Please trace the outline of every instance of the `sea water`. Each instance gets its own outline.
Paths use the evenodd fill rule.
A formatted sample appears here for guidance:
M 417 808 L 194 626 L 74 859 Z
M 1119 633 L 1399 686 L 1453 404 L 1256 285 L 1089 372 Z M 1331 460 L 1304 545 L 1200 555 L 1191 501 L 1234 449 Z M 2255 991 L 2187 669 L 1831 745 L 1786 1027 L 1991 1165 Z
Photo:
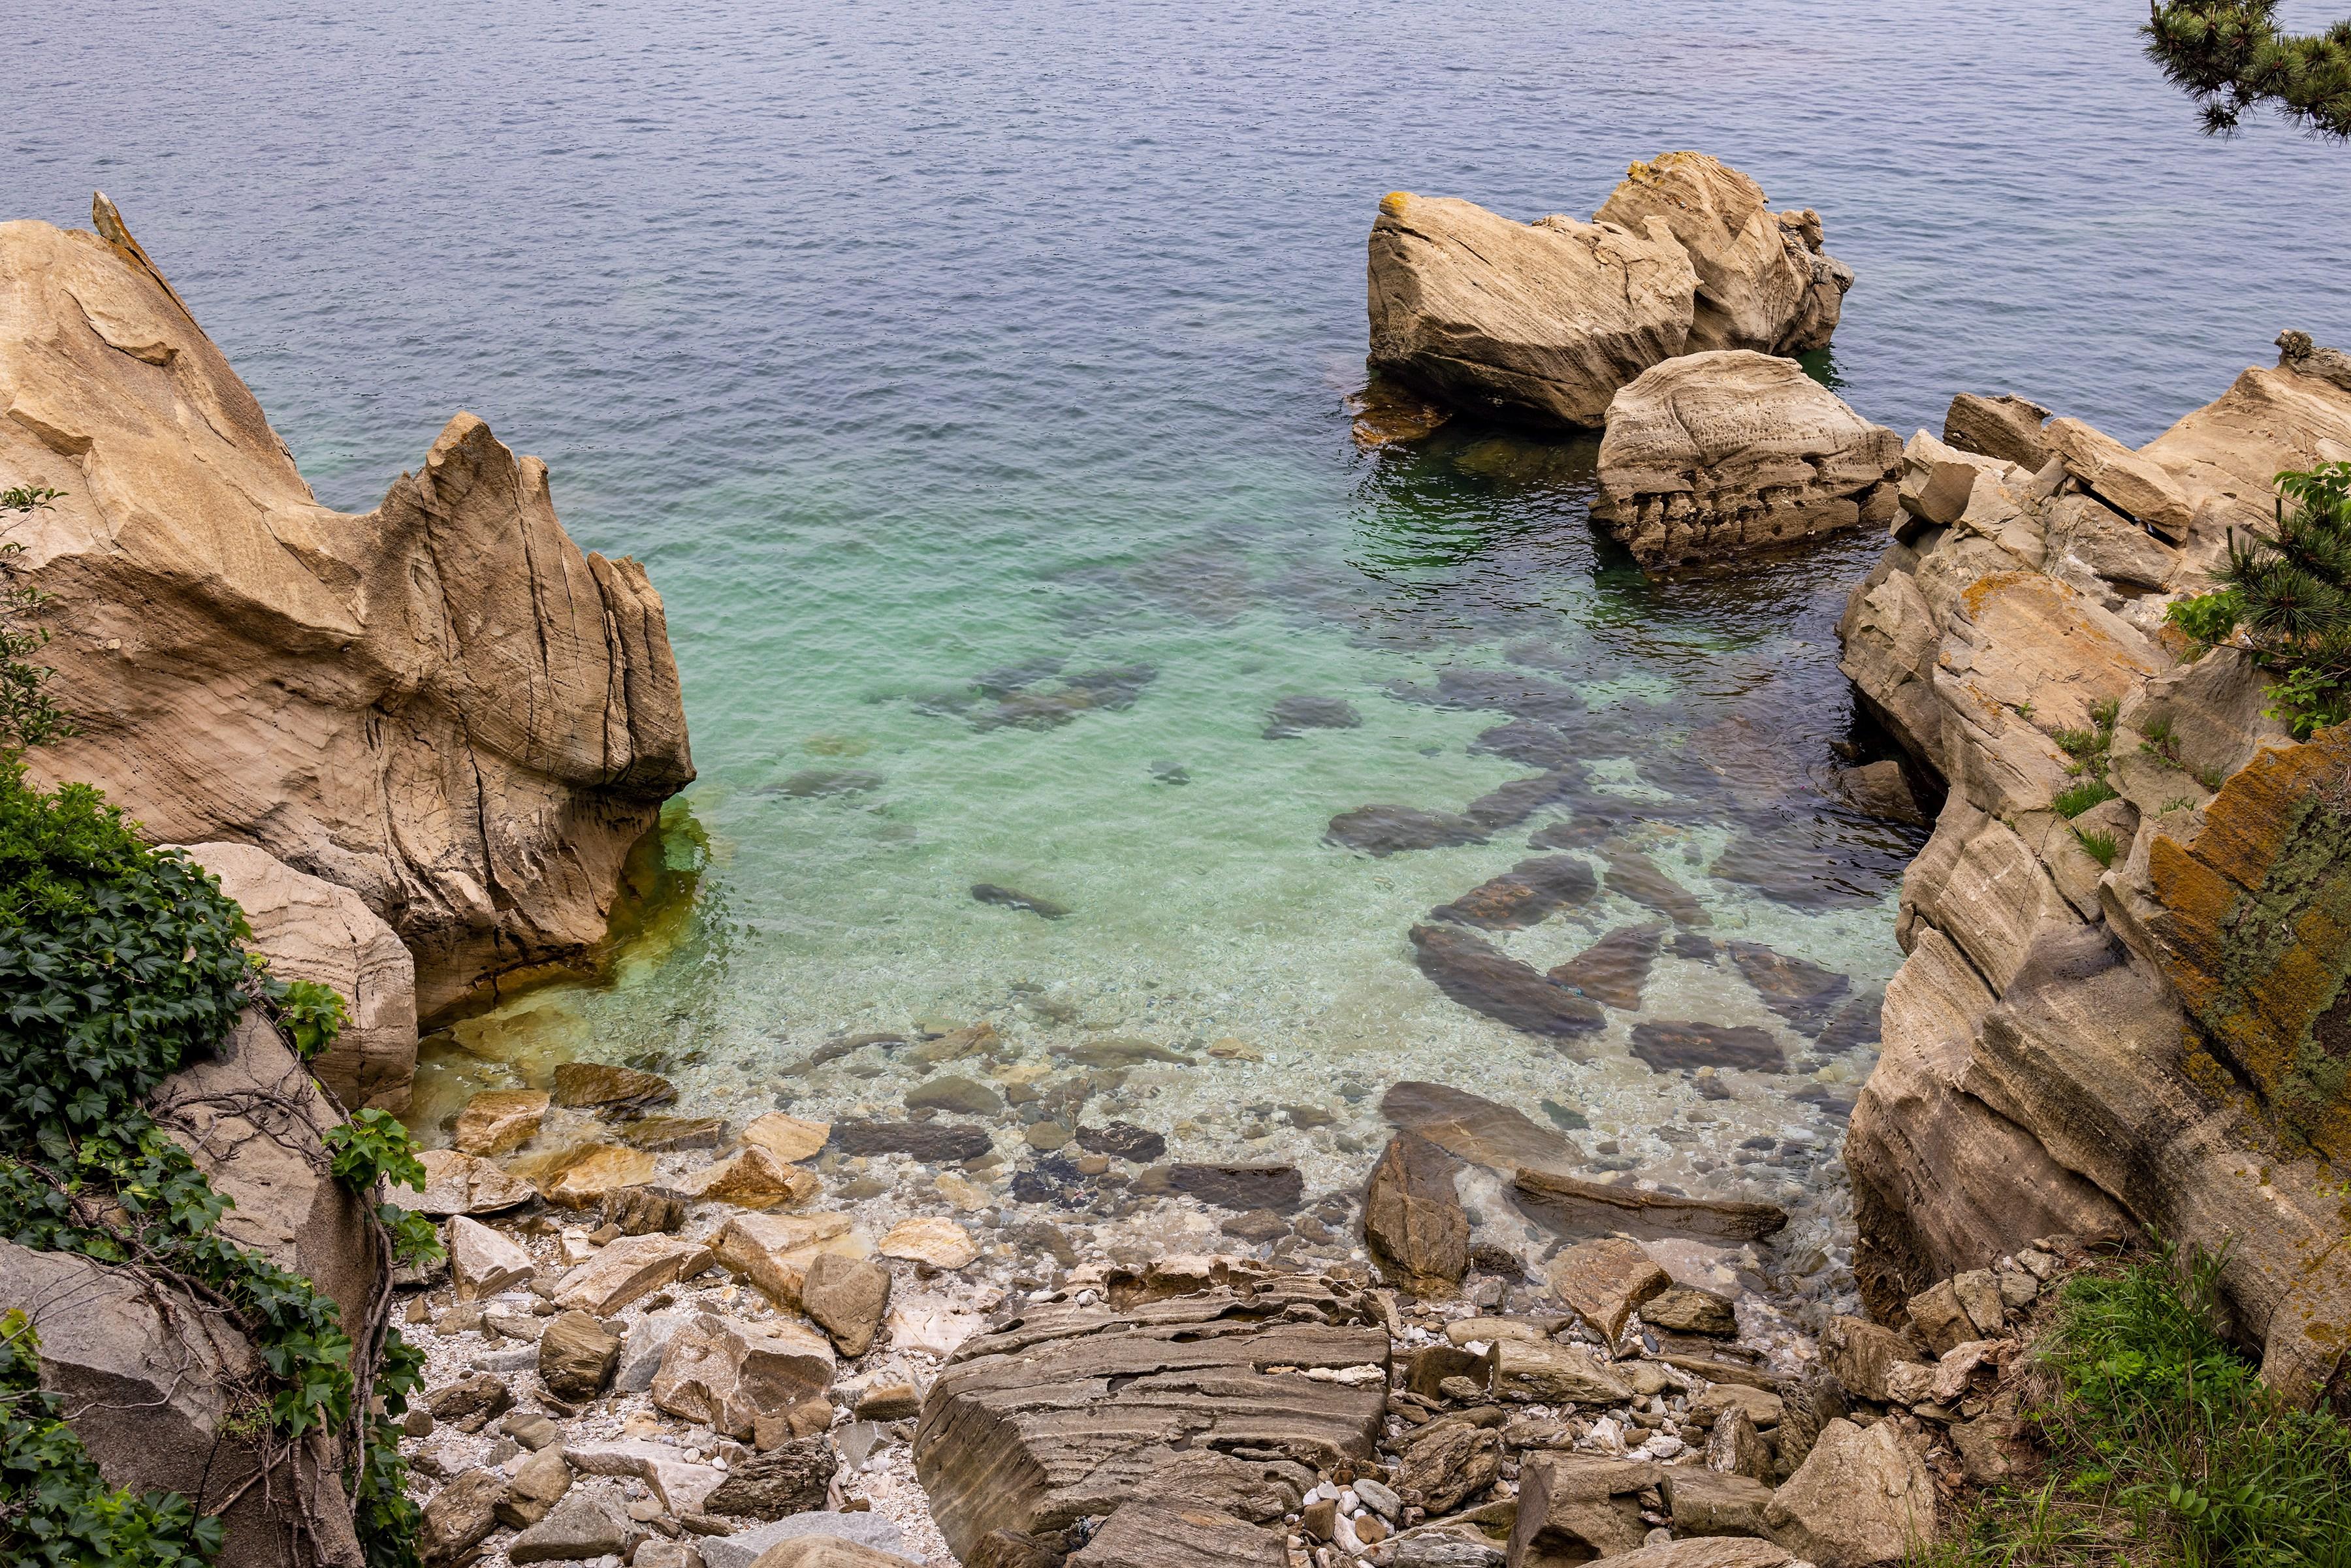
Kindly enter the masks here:
M 77 223 L 102 186 L 270 411 L 324 501 L 364 510 L 459 407 L 550 464 L 559 513 L 583 546 L 644 560 L 665 600 L 701 777 L 670 814 L 664 852 L 694 882 L 597 984 L 546 988 L 428 1040 L 416 1123 L 429 1140 L 472 1089 L 542 1079 L 559 1056 L 635 1061 L 672 1074 L 694 1113 L 893 1118 L 926 1071 L 910 1044 L 839 1042 L 989 1023 L 996 1058 L 943 1070 L 1085 1092 L 998 1119 L 1127 1120 L 1167 1134 L 1175 1158 L 1296 1162 L 1311 1194 L 1355 1185 L 1384 1136 L 1381 1098 L 1399 1080 L 1468 1088 L 1554 1129 L 1592 1174 L 1786 1204 L 1799 1216 L 1774 1267 L 1836 1280 L 1848 1221 L 1834 1150 L 1875 1048 L 1865 1021 L 1890 974 L 1899 872 L 1922 835 L 1844 807 L 1835 770 L 1886 752 L 1837 672 L 1834 619 L 1881 543 L 1858 535 L 1733 571 L 1647 580 L 1590 528 L 1594 444 L 1457 425 L 1410 450 L 1360 451 L 1342 403 L 1364 379 L 1364 236 L 1386 190 L 1466 196 L 1516 217 L 1590 213 L 1633 160 L 1694 146 L 1752 173 L 1778 207 L 1812 206 L 1858 281 L 1820 374 L 1872 419 L 1934 428 L 1954 391 L 2019 392 L 2137 444 L 2223 389 L 2286 326 L 2351 343 L 2341 241 L 2351 229 L 2351 155 L 2262 120 L 2218 142 L 2137 54 L 2129 0 L 2030 13 L 1960 4 L 1595 5 L 747 4 L 474 6 L 392 0 L 367 8 L 56 4 L 16 19 L 0 212 Z M 1447 999 L 1416 967 L 1407 933 L 1432 910 L 1531 855 L 1530 835 L 1580 820 L 1606 828 L 1562 853 L 1636 851 L 1704 911 L 1596 1034 L 1524 1034 Z M 1374 803 L 1452 813 L 1532 768 L 1479 737 L 1530 715 L 1571 749 L 1582 792 L 1475 841 L 1374 857 L 1327 841 L 1332 817 Z M 1661 1071 L 1633 1053 L 1636 1026 L 1662 1020 L 1760 1029 L 1782 1051 L 1780 1070 Z M 1540 968 L 1657 914 L 1614 886 L 1493 942 Z M 1739 942 L 1839 977 L 1836 1026 L 1773 1009 L 1730 954 Z M 1102 1040 L 1146 1040 L 1183 1058 L 1085 1079 L 1066 1053 Z M 1269 736 L 1277 704 L 1303 697 L 1332 726 Z

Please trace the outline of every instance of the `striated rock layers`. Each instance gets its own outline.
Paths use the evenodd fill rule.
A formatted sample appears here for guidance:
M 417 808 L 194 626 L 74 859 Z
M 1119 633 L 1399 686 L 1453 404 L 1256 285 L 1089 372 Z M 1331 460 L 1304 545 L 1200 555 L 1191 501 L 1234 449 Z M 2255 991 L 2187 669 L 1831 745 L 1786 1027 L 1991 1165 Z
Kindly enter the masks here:
M 1614 395 L 1598 454 L 1602 500 L 1593 513 L 1646 568 L 1691 565 L 1863 524 L 1885 525 L 1895 514 L 1903 444 L 1895 432 L 1865 421 L 1792 360 L 1737 349 L 1687 354 L 1654 366 Z
M 1700 152 L 1673 152 L 1633 168 L 1589 224 L 1557 214 L 1522 225 L 1461 200 L 1394 193 L 1384 199 L 1370 237 L 1368 280 L 1371 370 L 1456 409 L 1548 426 L 1598 426 L 1615 391 L 1653 365 L 1686 351 L 1740 349 L 1790 354 L 1827 345 L 1853 274 L 1821 251 L 1821 222 L 1811 211 L 1772 214 L 1754 181 Z
M 2040 1238 L 2159 1229 L 2168 1239 L 2226 1254 L 2222 1280 L 2241 1332 L 2264 1347 L 2263 1375 L 2294 1396 L 2346 1399 L 2351 1329 L 2351 1246 L 2343 1223 L 2340 1169 L 2351 1154 L 2351 733 L 2336 728 L 2297 746 L 2264 711 L 2266 681 L 2234 648 L 2195 653 L 2162 619 L 2175 595 L 2202 591 L 2230 528 L 2265 525 L 2276 471 L 2351 455 L 2351 392 L 2287 356 L 2137 452 L 2018 400 L 1961 400 L 1949 434 L 2048 460 L 2037 473 L 1918 434 L 1907 447 L 1896 543 L 1852 596 L 1840 628 L 1846 674 L 1899 740 L 1950 786 L 1933 838 L 1906 875 L 1897 935 L 1908 956 L 1885 1000 L 1883 1055 L 1854 1113 L 1845 1154 L 1859 1199 L 1864 1287 L 1879 1311 L 1940 1278 L 1984 1265 Z
M 8 482 L 65 492 L 18 527 L 22 563 L 55 601 L 54 688 L 83 731 L 35 759 L 43 779 L 89 780 L 163 841 L 243 841 L 357 894 L 415 954 L 417 1008 L 428 1019 L 499 974 L 576 956 L 604 936 L 623 855 L 692 775 L 677 678 L 659 600 L 638 564 L 581 553 L 555 517 L 544 464 L 511 454 L 470 413 L 451 420 L 415 474 L 401 476 L 374 512 L 350 516 L 319 506 L 260 406 L 100 198 L 105 238 L 29 221 L 0 225 L 0 470 Z

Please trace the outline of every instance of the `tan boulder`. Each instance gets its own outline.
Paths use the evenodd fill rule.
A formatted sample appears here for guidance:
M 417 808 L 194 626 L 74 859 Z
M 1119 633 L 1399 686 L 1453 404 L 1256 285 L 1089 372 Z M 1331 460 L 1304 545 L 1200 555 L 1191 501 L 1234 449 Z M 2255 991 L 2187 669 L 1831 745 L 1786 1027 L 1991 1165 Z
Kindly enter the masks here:
M 1588 1347 L 1506 1337 L 1494 1342 L 1491 1390 L 1498 1397 L 1541 1403 L 1615 1404 L 1632 1396 L 1632 1386 L 1612 1367 L 1603 1364 Z
M 653 1401 L 661 1409 L 740 1439 L 751 1437 L 758 1417 L 781 1416 L 796 1405 L 826 1393 L 834 1373 L 834 1355 L 825 1337 L 792 1322 L 744 1323 L 705 1312 L 682 1327 L 672 1340 L 650 1391 Z
M 2177 482 L 2194 509 L 2195 522 L 2187 550 L 2199 570 L 2208 570 L 2223 558 L 2228 528 L 2267 528 L 2273 523 L 2273 479 L 2279 471 L 2308 468 L 2319 462 L 2351 460 L 2351 390 L 2322 375 L 2302 373 L 2310 361 L 2282 354 L 2278 366 L 2247 369 L 2220 399 L 2187 414 L 2140 451 Z
M 275 1029 L 249 1009 L 212 1058 L 180 1069 L 159 1085 L 147 1105 L 162 1131 L 189 1153 L 215 1192 L 232 1201 L 216 1226 L 221 1236 L 260 1251 L 277 1264 L 303 1275 L 339 1303 L 346 1322 L 361 1322 L 371 1307 L 385 1260 L 377 1249 L 366 1206 L 329 1172 L 322 1136 L 343 1118 Z
M 416 1011 L 428 1020 L 508 970 L 580 957 L 605 936 L 625 852 L 655 821 L 661 802 L 692 778 L 679 686 L 657 597 L 639 565 L 581 553 L 556 519 L 543 464 L 517 457 L 470 413 L 452 419 L 415 475 L 402 476 L 372 513 L 348 515 L 319 506 L 260 406 L 108 208 L 110 240 L 32 221 L 0 225 L 0 465 L 11 482 L 64 492 L 17 529 L 36 586 L 52 597 L 57 636 L 42 653 L 74 705 L 79 732 L 29 758 L 39 780 L 87 779 L 163 842 L 242 841 L 350 890 L 393 925 L 416 958 Z
M 1553 215 L 1526 225 L 1461 200 L 1396 193 L 1384 197 L 1371 235 L 1369 259 L 1370 362 L 1374 371 L 1463 410 L 1554 425 L 1599 426 L 1615 389 L 1687 346 L 1697 279 L 1687 254 L 1660 220 L 1633 229 Z
M 805 1275 L 816 1257 L 827 1254 L 855 1260 L 867 1258 L 874 1249 L 867 1233 L 853 1229 L 851 1216 L 836 1213 L 776 1215 L 747 1214 L 730 1218 L 710 1241 L 716 1262 L 745 1280 L 782 1308 L 799 1311 Z
M 967 1230 L 951 1220 L 936 1217 L 917 1217 L 900 1222 L 884 1234 L 874 1249 L 883 1255 L 913 1260 L 952 1271 L 967 1267 L 978 1257 L 978 1248 Z
M 725 1202 L 744 1208 L 760 1209 L 801 1204 L 815 1196 L 822 1185 L 815 1174 L 778 1161 L 763 1145 L 753 1144 L 736 1155 L 679 1178 L 670 1188 L 681 1196 L 693 1200 Z
M 521 1146 L 538 1133 L 550 1100 L 547 1093 L 530 1091 L 486 1091 L 475 1093 L 460 1111 L 452 1135 L 454 1146 L 462 1153 L 484 1157 L 504 1154 Z
M 223 892 L 239 904 L 253 932 L 251 946 L 268 957 L 271 976 L 281 981 L 305 980 L 329 986 L 345 1002 L 345 1022 L 334 1044 L 310 1064 L 312 1071 L 348 1109 L 373 1106 L 399 1113 L 407 1108 L 417 1046 L 415 967 L 398 934 L 350 889 L 294 869 L 264 851 L 244 843 L 211 842 L 185 846 L 186 855 L 219 879 Z
M 740 1140 L 747 1145 L 757 1145 L 781 1163 L 791 1164 L 810 1158 L 821 1151 L 831 1134 L 830 1123 L 802 1120 L 779 1112 L 769 1112 L 751 1120 L 743 1130 Z
M 2043 425 L 2051 416 L 2051 410 L 2011 393 L 1988 397 L 1960 392 L 1955 396 L 1945 416 L 1944 439 L 1949 444 L 1965 451 L 1985 455 L 2036 474 L 2046 465 L 2052 454 L 2041 433 Z
M 533 1278 L 537 1268 L 528 1252 L 508 1236 L 460 1214 L 449 1219 L 443 1235 L 458 1300 L 470 1301 L 494 1295 Z
M 2064 462 L 2066 474 L 2112 507 L 2178 544 L 2187 538 L 2194 513 L 2185 492 L 2157 462 L 2136 452 L 2076 418 L 2062 417 L 2050 420 L 2041 432 L 2044 442 Z
M 1895 514 L 1903 444 L 1892 430 L 1866 422 L 1793 361 L 1740 350 L 1680 355 L 1646 371 L 1614 395 L 1598 458 L 1603 500 L 1593 512 L 1642 564 L 1651 568 L 1699 564 L 1859 525 L 1884 526 Z
M 615 1239 L 558 1281 L 553 1301 L 559 1307 L 582 1309 L 601 1317 L 610 1316 L 661 1287 L 698 1270 L 697 1260 L 708 1259 L 709 1249 L 704 1244 L 658 1233 Z
M 388 1197 L 394 1204 L 437 1217 L 495 1212 L 522 1205 L 537 1196 L 535 1188 L 488 1160 L 452 1149 L 424 1150 L 417 1156 L 426 1174 L 426 1185 L 421 1193 L 400 1186 L 389 1189 Z
M 1614 1345 L 1635 1309 L 1670 1288 L 1671 1279 L 1638 1242 L 1624 1238 L 1606 1238 L 1575 1244 L 1562 1250 L 1550 1264 L 1549 1278 L 1555 1294 L 1609 1343 Z
M 568 1061 L 558 1064 L 552 1072 L 552 1103 L 565 1108 L 639 1111 L 676 1099 L 675 1086 L 660 1075 L 620 1065 L 597 1062 Z
M 1758 183 L 1705 153 L 1684 151 L 1634 164 L 1593 217 L 1595 222 L 1643 233 L 1652 219 L 1662 222 L 1686 251 L 1696 273 L 1694 312 L 1686 352 L 1742 348 L 1777 355 L 1826 348 L 1841 314 L 1843 297 L 1855 282 L 1851 272 L 1822 251 L 1819 218 L 1809 211 L 1773 214 Z
M 1878 1564 L 1905 1561 L 1936 1538 L 1934 1484 L 1920 1456 L 1907 1445 L 1893 1424 L 1882 1422 L 1865 1429 L 1842 1418 L 1827 1422 L 1802 1465 L 1777 1490 L 1764 1515 L 1770 1537 L 1792 1553 L 1823 1568 L 1875 1568 Z
M 1436 1145 L 1408 1131 L 1393 1138 L 1368 1178 L 1364 1203 L 1364 1228 L 1366 1243 L 1384 1272 L 1416 1295 L 1450 1295 L 1468 1270 L 1470 1226 L 1454 1186 L 1455 1159 Z
M 548 1203 L 572 1209 L 591 1207 L 606 1196 L 626 1187 L 643 1185 L 653 1180 L 658 1166 L 649 1152 L 610 1144 L 589 1143 L 553 1152 L 546 1159 L 517 1164 L 516 1171 L 528 1175 Z

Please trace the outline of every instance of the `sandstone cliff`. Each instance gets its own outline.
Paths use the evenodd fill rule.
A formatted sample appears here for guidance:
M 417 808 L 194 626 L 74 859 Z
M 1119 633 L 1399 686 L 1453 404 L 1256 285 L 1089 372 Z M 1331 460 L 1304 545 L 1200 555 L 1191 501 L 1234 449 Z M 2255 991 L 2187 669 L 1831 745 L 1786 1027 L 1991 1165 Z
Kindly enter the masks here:
M 0 225 L 0 477 L 66 493 L 17 530 L 34 581 L 55 598 L 54 688 L 83 731 L 35 758 L 38 777 L 94 782 L 162 841 L 242 841 L 355 893 L 397 931 L 415 956 L 417 1010 L 429 1019 L 503 974 L 574 957 L 603 936 L 624 853 L 692 773 L 679 687 L 659 599 L 636 562 L 581 553 L 556 519 L 544 464 L 509 452 L 478 418 L 461 413 L 372 513 L 349 515 L 319 506 L 261 407 L 100 198 L 101 236 L 27 221 Z
M 2342 1162 L 2351 1157 L 2351 1102 L 2344 1082 L 2351 1009 L 2351 735 L 2337 728 L 2298 746 L 2263 711 L 2263 679 L 2236 650 L 2195 653 L 2162 620 L 2177 593 L 2201 591 L 2231 528 L 2266 524 L 2274 473 L 2351 455 L 2351 390 L 2295 367 L 2257 369 L 2139 452 L 2018 400 L 1960 399 L 1949 434 L 2001 453 L 1968 453 L 1921 433 L 1907 445 L 1895 544 L 1853 595 L 1841 626 L 1845 668 L 1865 701 L 1950 790 L 1932 840 L 1906 876 L 1898 936 L 1908 957 L 1886 994 L 1883 1056 L 1856 1108 L 1845 1154 L 1860 1201 L 1864 1285 L 1876 1307 L 2045 1237 L 2158 1228 L 2169 1239 L 2226 1253 L 2224 1282 L 2243 1333 L 2265 1347 L 2264 1375 L 2299 1396 L 2344 1396 L 2351 1334 L 2351 1250 L 2342 1212 Z

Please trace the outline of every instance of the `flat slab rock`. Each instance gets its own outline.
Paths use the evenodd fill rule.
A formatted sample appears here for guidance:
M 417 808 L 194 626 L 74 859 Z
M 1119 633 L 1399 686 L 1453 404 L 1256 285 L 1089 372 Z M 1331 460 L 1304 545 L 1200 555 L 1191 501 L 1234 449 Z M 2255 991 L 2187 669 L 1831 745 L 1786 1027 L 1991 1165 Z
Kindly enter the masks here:
M 966 1558 L 991 1531 L 1052 1531 L 1135 1500 L 1238 1514 L 1248 1525 L 1277 1523 L 1320 1469 L 1369 1457 L 1384 1413 L 1390 1343 L 1355 1286 L 1314 1278 L 1223 1270 L 1202 1275 L 1205 1287 L 1152 1300 L 1132 1300 L 1127 1310 L 1045 1303 L 965 1342 L 928 1390 L 913 1447 L 915 1469 L 949 1549 Z

